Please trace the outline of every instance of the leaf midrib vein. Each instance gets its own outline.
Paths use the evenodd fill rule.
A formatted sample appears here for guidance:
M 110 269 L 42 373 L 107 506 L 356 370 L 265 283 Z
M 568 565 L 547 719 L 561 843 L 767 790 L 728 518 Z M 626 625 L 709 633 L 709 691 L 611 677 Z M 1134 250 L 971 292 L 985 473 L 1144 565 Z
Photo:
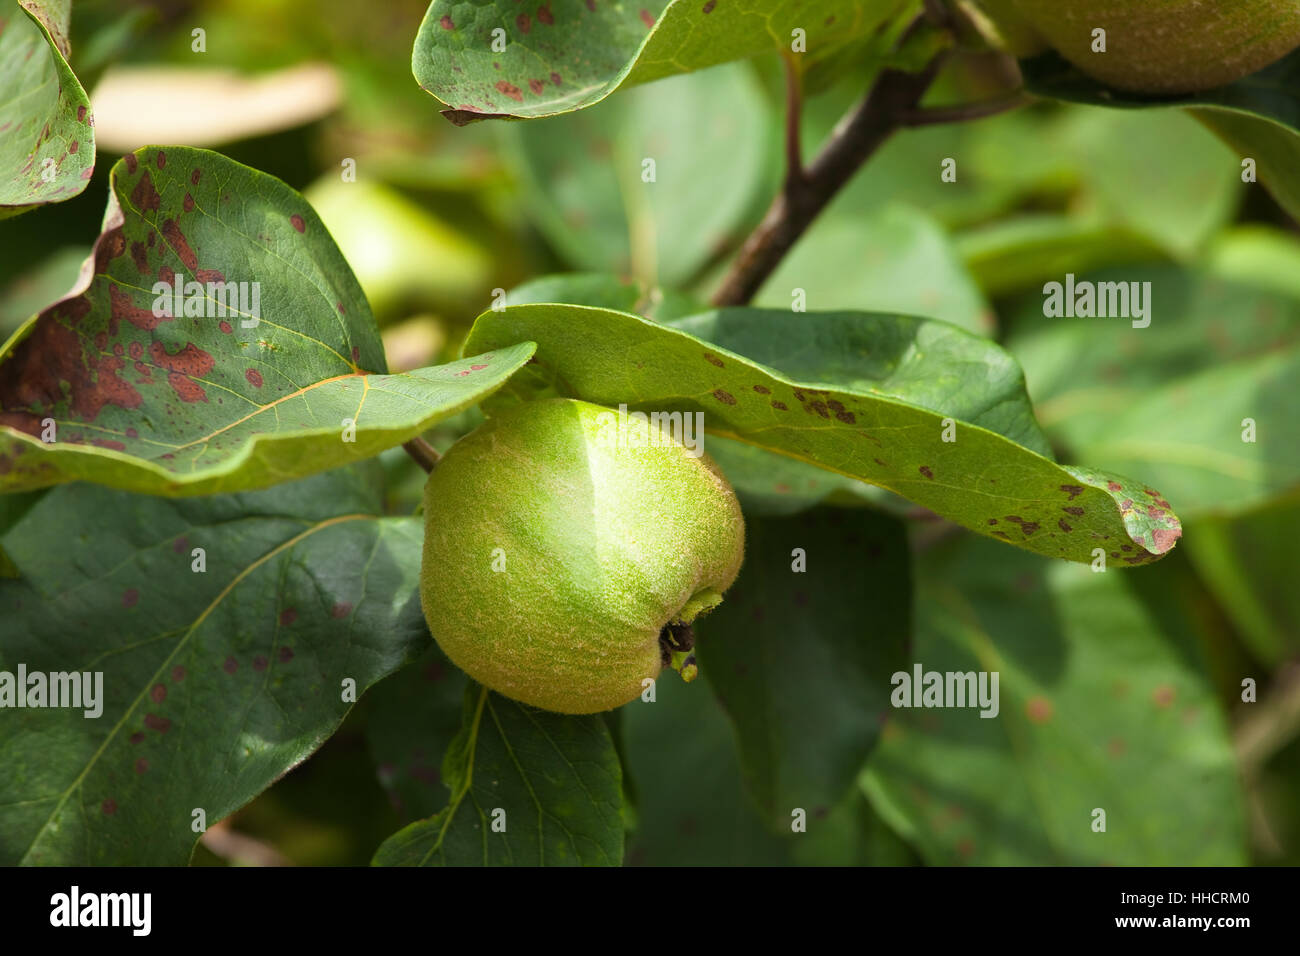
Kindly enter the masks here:
M 460 805 L 471 789 L 477 744 L 477 738 L 483 710 L 488 692 L 486 687 L 482 687 L 471 728 L 467 749 L 468 756 L 464 783 L 444 812 L 444 819 L 434 844 L 421 859 L 420 866 L 427 865 L 430 858 L 441 849 L 448 829 Z
M 62 810 L 70 795 L 80 787 L 86 777 L 144 699 L 149 690 L 165 671 L 201 625 L 223 600 L 245 579 L 261 566 L 316 532 L 346 521 L 372 519 L 374 515 L 350 514 L 329 519 L 318 523 L 280 544 L 247 566 L 216 596 L 196 619 L 167 657 L 159 666 L 132 703 L 125 710 L 81 772 L 60 797 L 53 810 L 37 830 L 32 841 L 19 860 L 26 860 L 49 826 Z M 84 813 L 84 800 L 81 807 Z

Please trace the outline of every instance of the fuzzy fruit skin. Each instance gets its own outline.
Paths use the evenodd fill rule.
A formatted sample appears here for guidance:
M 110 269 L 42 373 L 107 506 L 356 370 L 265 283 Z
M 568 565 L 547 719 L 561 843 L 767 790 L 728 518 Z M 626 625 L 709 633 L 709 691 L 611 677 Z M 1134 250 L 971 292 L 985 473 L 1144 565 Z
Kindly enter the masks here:
M 1014 0 L 1017 9 L 1053 47 L 1083 71 L 1117 89 L 1144 93 L 1177 94 L 1209 89 L 1235 81 L 1266 66 L 1300 46 L 1300 3 L 1295 0 Z M 1105 28 L 1107 36 L 1107 53 L 1092 53 L 1092 29 Z
M 451 448 L 430 475 L 424 497 L 426 528 L 420 588 L 422 608 L 433 636 L 450 659 L 474 679 L 509 698 L 549 710 L 572 714 L 595 713 L 623 705 L 642 694 L 642 679 L 657 677 L 661 668 L 660 632 L 668 622 L 693 617 L 701 601 L 712 606 L 736 578 L 743 556 L 745 526 L 732 488 L 707 457 L 693 458 L 682 445 L 631 449 L 612 441 L 611 410 L 577 400 L 551 399 L 524 403 L 492 419 Z M 494 548 L 504 551 L 505 570 L 493 571 Z

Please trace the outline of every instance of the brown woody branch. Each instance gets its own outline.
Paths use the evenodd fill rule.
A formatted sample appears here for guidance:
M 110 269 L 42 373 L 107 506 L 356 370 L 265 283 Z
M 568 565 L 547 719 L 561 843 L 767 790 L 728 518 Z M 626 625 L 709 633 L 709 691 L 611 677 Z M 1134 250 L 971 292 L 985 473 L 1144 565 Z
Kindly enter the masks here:
M 747 304 L 816 217 L 862 165 L 892 134 L 904 125 L 903 118 L 916 113 L 919 102 L 936 77 L 944 58 L 941 54 L 919 73 L 885 70 L 861 103 L 839 123 L 816 158 L 804 170 L 789 169 L 782 191 L 777 195 L 763 220 L 742 247 L 721 286 L 711 300 L 715 306 L 730 306 Z M 798 149 L 797 139 L 792 146 L 787 132 L 787 152 Z M 792 109 L 793 123 L 797 130 L 797 112 Z

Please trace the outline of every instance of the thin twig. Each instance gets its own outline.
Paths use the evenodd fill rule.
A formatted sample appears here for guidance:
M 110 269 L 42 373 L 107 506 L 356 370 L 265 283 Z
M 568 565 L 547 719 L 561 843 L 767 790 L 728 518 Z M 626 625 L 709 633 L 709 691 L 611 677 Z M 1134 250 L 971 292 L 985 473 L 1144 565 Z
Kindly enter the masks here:
M 1234 746 L 1241 766 L 1246 776 L 1251 777 L 1275 754 L 1291 742 L 1300 732 L 1300 662 L 1291 662 L 1282 669 L 1264 699 L 1243 711 L 1248 715 L 1237 725 L 1234 735 Z
M 918 74 L 886 69 L 861 103 L 841 120 L 816 158 L 797 178 L 787 175 L 786 186 L 776 197 L 763 220 L 744 245 L 712 301 L 717 306 L 743 305 L 749 302 L 804 231 L 868 158 L 900 127 L 898 116 L 914 110 L 939 71 L 945 54 L 940 54 Z
M 1031 102 L 1030 96 L 1019 90 L 1004 96 L 989 99 L 981 102 L 906 111 L 899 116 L 900 125 L 911 128 L 930 125 L 963 122 L 988 117 L 1024 106 Z
M 802 91 L 802 81 L 799 68 L 790 53 L 783 58 L 785 70 L 787 101 L 785 138 L 786 150 L 786 179 L 784 188 L 787 190 L 799 188 L 804 181 L 804 174 L 801 143 Z
M 408 455 L 427 472 L 432 472 L 440 459 L 439 453 L 426 441 L 418 436 L 401 445 Z
M 1293 661 L 1284 666 L 1260 702 L 1240 706 L 1239 713 L 1244 714 L 1235 727 L 1233 742 L 1245 786 L 1246 799 L 1253 844 L 1266 856 L 1274 857 L 1282 855 L 1283 849 L 1260 786 L 1261 772 L 1270 759 L 1289 744 L 1300 732 L 1300 663 Z

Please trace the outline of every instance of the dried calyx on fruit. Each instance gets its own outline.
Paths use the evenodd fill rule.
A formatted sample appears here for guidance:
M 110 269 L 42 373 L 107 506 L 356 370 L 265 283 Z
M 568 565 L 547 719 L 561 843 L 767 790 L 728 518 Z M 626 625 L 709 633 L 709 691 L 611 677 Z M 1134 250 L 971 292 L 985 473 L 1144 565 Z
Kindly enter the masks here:
M 1018 56 L 1034 52 L 1033 33 L 1092 77 L 1120 90 L 1157 94 L 1181 94 L 1218 87 L 1258 71 L 1300 46 L 1300 3 L 1295 0 L 994 0 L 978 0 Z M 1104 53 L 1097 31 L 1104 30 Z
M 641 695 L 646 680 L 671 663 L 687 680 L 694 674 L 692 621 L 718 604 L 737 575 L 743 555 L 744 529 L 740 508 L 730 485 L 707 456 L 697 456 L 664 430 L 576 399 L 550 399 L 525 403 L 495 417 L 452 447 L 429 476 L 424 501 L 426 529 L 421 578 L 421 603 L 432 634 L 450 659 L 479 683 L 515 700 L 562 713 L 593 713 L 617 707 Z

